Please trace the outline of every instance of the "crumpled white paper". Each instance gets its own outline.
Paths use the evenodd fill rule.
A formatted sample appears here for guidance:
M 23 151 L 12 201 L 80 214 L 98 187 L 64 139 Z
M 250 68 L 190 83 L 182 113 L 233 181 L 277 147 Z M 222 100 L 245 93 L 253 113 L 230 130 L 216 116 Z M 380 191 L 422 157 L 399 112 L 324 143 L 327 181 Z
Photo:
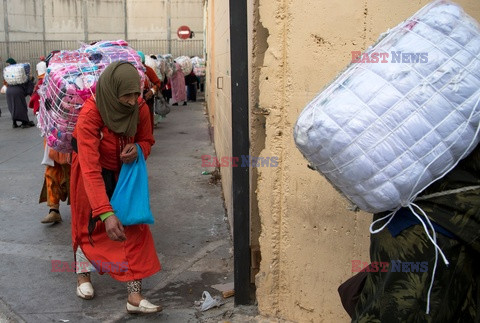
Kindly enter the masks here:
M 224 304 L 218 296 L 212 297 L 211 294 L 207 291 L 203 291 L 202 297 L 201 301 L 196 302 L 197 308 L 198 310 L 202 311 L 202 312 L 210 309 L 216 307 L 218 307 Z

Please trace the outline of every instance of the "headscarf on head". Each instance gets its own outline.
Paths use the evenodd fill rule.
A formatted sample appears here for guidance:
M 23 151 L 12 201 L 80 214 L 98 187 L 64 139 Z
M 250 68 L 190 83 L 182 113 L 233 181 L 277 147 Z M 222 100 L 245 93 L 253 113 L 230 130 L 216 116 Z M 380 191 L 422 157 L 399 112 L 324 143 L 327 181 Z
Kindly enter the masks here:
M 136 133 L 139 116 L 139 108 L 137 103 L 133 106 L 123 104 L 117 99 L 121 96 L 132 93 L 140 93 L 140 76 L 136 68 L 130 63 L 124 61 L 111 63 L 101 74 L 96 87 L 96 104 L 103 121 L 108 128 L 115 133 L 131 137 L 135 135 Z
M 7 63 L 11 65 L 17 64 L 17 63 L 13 58 L 9 58 L 6 60 L 6 64 Z
M 143 64 L 145 63 L 145 56 L 143 52 L 139 51 L 137 51 L 138 54 L 141 58 L 142 65 Z
M 37 64 L 36 68 L 37 70 L 37 74 L 39 78 L 44 77 L 47 71 L 47 67 L 45 62 L 43 61 L 40 62 L 44 64 Z

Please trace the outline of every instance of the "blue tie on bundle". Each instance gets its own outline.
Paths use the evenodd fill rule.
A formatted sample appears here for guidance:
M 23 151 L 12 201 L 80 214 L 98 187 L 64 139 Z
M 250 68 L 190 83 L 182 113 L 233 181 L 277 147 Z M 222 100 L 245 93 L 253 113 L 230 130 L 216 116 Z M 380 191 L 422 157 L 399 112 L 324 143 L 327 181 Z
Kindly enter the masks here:
M 137 160 L 129 164 L 123 164 L 120 173 L 117 184 L 110 202 L 114 210 L 115 214 L 124 226 L 139 224 L 154 224 L 154 219 L 150 207 L 149 198 L 148 177 L 146 163 L 140 146 L 136 143 L 138 155 Z

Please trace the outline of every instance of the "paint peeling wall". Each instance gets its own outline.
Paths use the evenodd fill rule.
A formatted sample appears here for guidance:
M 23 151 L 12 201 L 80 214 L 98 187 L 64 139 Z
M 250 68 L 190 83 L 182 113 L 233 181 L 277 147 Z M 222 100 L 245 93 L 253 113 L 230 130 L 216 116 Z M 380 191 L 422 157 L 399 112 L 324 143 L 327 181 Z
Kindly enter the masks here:
M 261 71 L 264 64 L 264 56 L 268 46 L 266 40 L 268 36 L 268 30 L 263 27 L 260 21 L 259 10 L 259 0 L 249 2 L 248 12 L 252 13 L 249 17 L 249 24 L 248 35 L 250 52 L 249 63 L 250 61 L 249 78 L 250 82 L 249 87 L 250 96 L 249 100 L 250 112 L 250 156 L 259 156 L 262 151 L 265 147 L 266 131 L 265 133 L 267 110 L 262 108 L 259 103 L 260 87 L 259 89 Z M 252 283 L 254 283 L 255 276 L 259 271 L 260 262 L 261 256 L 260 252 L 259 239 L 261 231 L 260 215 L 258 207 L 257 196 L 259 173 L 258 168 L 251 168 L 250 173 L 250 215 L 251 219 L 250 224 L 251 226 L 250 239 L 252 258 L 251 265 L 251 275 Z
M 260 247 L 262 259 L 260 270 L 256 280 L 257 288 L 257 298 L 261 314 L 279 317 L 297 322 L 349 322 L 348 318 L 341 305 L 337 291 L 339 284 L 351 276 L 351 261 L 356 259 L 368 261 L 368 227 L 372 216 L 364 213 L 354 213 L 347 210 L 348 204 L 319 174 L 307 168 L 307 162 L 295 147 L 293 139 L 293 127 L 300 112 L 307 103 L 351 61 L 351 51 L 364 49 L 375 41 L 380 34 L 413 14 L 429 1 L 339 0 L 311 0 L 305 1 L 259 0 L 259 25 L 267 31 L 254 31 L 254 42 L 261 45 L 264 41 L 268 48 L 264 54 L 257 48 L 252 65 L 252 70 L 260 68 L 258 80 L 258 107 L 266 111 L 265 140 L 261 156 L 278 156 L 280 161 L 278 168 L 258 168 L 257 198 L 261 225 Z M 475 18 L 480 19 L 480 2 L 476 0 L 457 1 Z

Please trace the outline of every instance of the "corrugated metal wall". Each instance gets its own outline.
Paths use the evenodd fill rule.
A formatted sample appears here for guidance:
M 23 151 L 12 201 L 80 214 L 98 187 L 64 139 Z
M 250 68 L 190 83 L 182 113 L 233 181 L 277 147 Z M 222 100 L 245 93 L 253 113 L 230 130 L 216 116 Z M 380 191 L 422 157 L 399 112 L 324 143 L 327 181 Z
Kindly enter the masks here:
M 54 50 L 73 50 L 78 49 L 81 45 L 81 41 L 28 41 L 22 42 L 16 41 L 14 42 L 0 42 L 0 56 L 2 60 L 0 63 L 0 67 L 2 71 L 5 66 L 5 61 L 7 58 L 7 45 L 11 56 L 19 63 L 27 62 L 31 64 L 33 70 L 42 55 L 47 56 L 47 54 Z M 203 56 L 203 40 L 133 40 L 128 42 L 131 47 L 147 54 L 165 54 L 170 53 L 174 57 L 183 56 Z

